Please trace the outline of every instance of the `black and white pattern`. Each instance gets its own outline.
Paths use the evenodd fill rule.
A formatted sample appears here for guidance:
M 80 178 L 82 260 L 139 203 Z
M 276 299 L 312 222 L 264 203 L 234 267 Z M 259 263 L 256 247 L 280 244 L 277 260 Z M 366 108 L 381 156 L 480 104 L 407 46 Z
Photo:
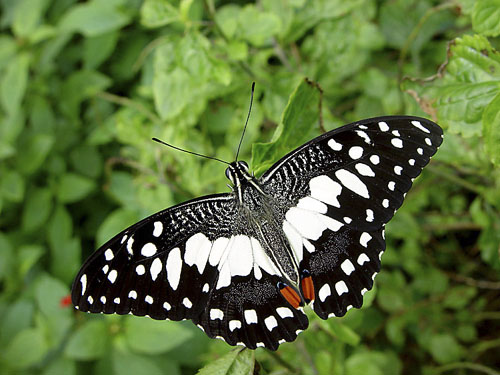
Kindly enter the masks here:
M 321 135 L 285 156 L 257 180 L 251 175 L 245 162 L 235 161 L 227 168 L 226 174 L 234 186 L 232 192 L 199 198 L 162 211 L 137 223 L 111 239 L 88 259 L 77 276 L 72 289 L 72 302 L 80 311 L 126 314 L 173 320 L 191 319 L 209 336 L 223 339 L 231 345 L 244 345 L 253 349 L 260 347 L 276 350 L 280 343 L 294 340 L 309 324 L 302 307 L 311 301 L 318 317 L 342 316 L 352 307 L 361 308 L 364 293 L 372 288 L 374 278 L 380 268 L 380 258 L 385 248 L 384 227 L 400 206 L 413 181 L 435 153 L 442 141 L 442 130 L 437 124 L 423 118 L 399 116 L 374 118 L 350 124 Z

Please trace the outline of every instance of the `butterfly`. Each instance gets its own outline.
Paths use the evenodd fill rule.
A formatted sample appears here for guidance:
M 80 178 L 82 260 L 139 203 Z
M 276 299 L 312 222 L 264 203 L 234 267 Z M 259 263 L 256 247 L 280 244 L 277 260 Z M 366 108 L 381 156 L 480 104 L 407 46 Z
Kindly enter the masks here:
M 243 345 L 252 349 L 260 347 L 276 350 L 281 343 L 294 341 L 299 333 L 308 327 L 308 319 L 302 308 L 309 303 L 320 318 L 342 317 L 350 308 L 361 308 L 364 294 L 372 288 L 374 278 L 380 269 L 380 258 L 385 249 L 384 227 L 401 205 L 413 182 L 442 143 L 443 131 L 437 124 L 419 117 L 387 116 L 358 121 L 323 134 L 287 154 L 257 179 L 250 173 L 247 163 L 237 160 L 227 166 L 226 175 L 232 184 L 232 192 L 200 197 L 156 213 L 119 233 L 89 257 L 77 275 L 72 290 L 72 301 L 76 308 L 84 312 L 127 314 L 179 321 L 190 319 L 210 337 L 222 339 L 231 345 Z

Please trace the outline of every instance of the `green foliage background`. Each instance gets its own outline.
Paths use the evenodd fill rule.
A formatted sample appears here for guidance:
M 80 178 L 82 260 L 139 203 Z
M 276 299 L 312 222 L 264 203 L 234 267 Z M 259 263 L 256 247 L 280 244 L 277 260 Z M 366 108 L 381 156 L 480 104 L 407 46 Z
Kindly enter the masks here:
M 0 0 L 0 374 L 192 374 L 207 364 L 200 374 L 337 374 L 500 374 L 500 172 L 500 0 L 461 0 L 445 2 L 429 0 L 270 0 L 250 1 L 185 0 Z M 176 152 L 149 141 L 153 135 L 181 147 L 228 160 L 232 160 L 244 124 L 252 81 L 256 81 L 256 98 L 242 152 L 253 170 L 261 171 L 281 155 L 321 132 L 319 117 L 325 130 L 359 119 L 386 114 L 415 114 L 435 119 L 445 130 L 445 139 L 441 149 L 410 192 L 403 207 L 387 227 L 388 246 L 375 289 L 366 295 L 364 309 L 351 311 L 343 318 L 322 321 L 309 311 L 311 326 L 294 343 L 281 345 L 279 352 L 231 350 L 224 342 L 209 339 L 189 322 L 157 322 L 145 318 L 88 315 L 76 312 L 65 302 L 75 273 L 89 254 L 113 234 L 143 217 L 178 202 L 207 193 L 227 191 L 223 165 Z

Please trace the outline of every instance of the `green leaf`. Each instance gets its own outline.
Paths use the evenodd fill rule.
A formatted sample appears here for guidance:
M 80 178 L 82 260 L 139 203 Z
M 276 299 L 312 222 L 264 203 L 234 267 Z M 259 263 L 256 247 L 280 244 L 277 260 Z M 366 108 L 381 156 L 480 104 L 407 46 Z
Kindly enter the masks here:
M 95 147 L 84 144 L 77 147 L 71 151 L 70 156 L 71 163 L 75 171 L 93 179 L 95 179 L 101 174 L 103 167 L 103 162 L 100 154 L 97 148 Z
M 157 365 L 155 361 L 148 357 L 135 354 L 131 352 L 114 349 L 112 356 L 113 373 L 117 375 L 134 375 L 138 374 L 159 375 L 165 374 L 164 373 L 161 368 Z
M 179 323 L 154 320 L 149 318 L 135 318 L 126 319 L 124 330 L 125 339 L 129 347 L 136 352 L 150 354 L 158 354 L 163 353 L 184 343 L 192 336 L 192 331 L 188 330 Z
M 49 244 L 53 247 L 60 243 L 62 243 L 71 238 L 73 228 L 71 216 L 64 206 L 60 205 L 55 209 L 53 214 L 48 224 L 48 228 L 47 233 Z
M 40 188 L 30 192 L 30 193 L 25 204 L 22 217 L 22 226 L 25 231 L 31 231 L 38 228 L 47 221 L 52 209 L 52 195 L 50 190 L 46 188 Z
M 116 4 L 104 1 L 94 0 L 86 3 L 73 5 L 69 10 L 62 18 L 59 24 L 60 30 L 66 32 L 79 32 L 86 36 L 90 37 L 116 30 L 121 28 L 129 23 L 131 19 L 130 15 L 123 11 Z
M 77 373 L 76 362 L 63 357 L 59 357 L 54 360 L 50 363 L 48 365 L 45 369 L 42 375 L 76 375 Z
M 70 291 L 66 285 L 59 280 L 47 274 L 45 274 L 36 281 L 36 292 L 35 296 L 39 311 L 47 317 L 51 318 L 60 319 L 64 317 L 70 317 L 71 314 L 71 310 L 60 306 L 60 302 L 62 298 L 68 295 Z
M 4 348 L 10 340 L 20 332 L 29 328 L 32 324 L 35 309 L 33 302 L 24 299 L 20 299 L 11 304 L 4 312 L 3 310 L 2 318 L 0 322 L 0 342 Z
M 18 170 L 25 174 L 32 174 L 42 166 L 46 159 L 55 141 L 55 136 L 48 134 L 34 134 L 33 136 L 24 138 L 21 142 L 21 146 L 24 152 L 17 154 L 17 160 Z
M 57 196 L 60 202 L 65 203 L 72 203 L 80 200 L 84 198 L 90 194 L 95 188 L 95 183 L 92 179 L 73 173 L 68 173 L 62 176 L 57 187 Z
M 260 11 L 254 4 L 248 4 L 239 12 L 238 25 L 239 36 L 255 46 L 261 46 L 271 43 L 271 37 L 276 36 L 281 32 L 281 20 L 276 14 Z
M 255 360 L 254 356 L 255 352 L 251 350 L 237 348 L 232 350 L 222 357 L 212 362 L 198 371 L 196 375 L 252 375 L 254 372 Z
M 50 3 L 48 0 L 19 0 L 14 12 L 14 17 L 12 27 L 15 35 L 22 38 L 26 38 L 33 34 L 42 20 L 43 14 Z
M 500 166 L 500 92 L 486 107 L 483 113 L 483 137 L 485 145 L 485 150 L 491 161 L 496 167 Z
M 27 85 L 29 73 L 30 57 L 28 53 L 21 53 L 11 60 L 7 67 L 2 79 L 0 81 L 0 103 L 6 112 L 12 116 L 16 114 L 21 108 L 21 104 L 24 97 Z
M 46 252 L 43 246 L 32 244 L 34 245 L 25 245 L 21 246 L 18 250 L 19 266 L 18 274 L 22 279 L 32 267 L 44 254 Z
M 92 70 L 97 68 L 108 59 L 115 49 L 120 35 L 119 31 L 112 31 L 107 33 L 97 35 L 97 36 L 85 38 L 83 52 L 84 70 Z
M 91 320 L 81 327 L 71 336 L 65 349 L 65 355 L 69 358 L 76 360 L 81 360 L 85 361 L 98 359 L 103 357 L 106 353 L 109 345 L 109 337 L 108 328 L 104 320 Z
M 173 22 L 180 20 L 179 10 L 174 6 L 165 0 L 145 0 L 141 7 L 140 13 L 141 17 L 141 24 L 147 27 L 151 28 L 155 28 L 167 25 Z
M 494 37 L 500 35 L 500 0 L 480 0 L 475 2 L 472 14 L 472 25 L 475 32 L 488 36 L 492 36 Z
M 81 246 L 79 238 L 69 238 L 55 244 L 51 248 L 51 261 L 50 265 L 51 273 L 55 276 L 66 282 L 70 283 L 73 279 L 78 269 L 81 265 Z
M 163 120 L 167 120 L 173 118 L 182 112 L 185 107 L 190 101 L 192 93 L 191 80 L 187 72 L 177 67 L 175 70 L 168 74 L 161 72 L 157 73 L 153 85 L 155 107 L 160 116 Z
M 17 171 L 7 171 L 3 172 L 3 176 L 0 180 L 1 194 L 5 199 L 10 201 L 17 202 L 21 201 L 24 195 L 25 187 L 25 182 L 21 176 Z
M 20 333 L 15 336 L 3 353 L 3 357 L 9 366 L 16 369 L 24 369 L 39 362 L 46 354 L 48 350 L 47 343 L 41 331 L 35 328 L 30 328 L 20 332 Z
M 438 363 L 443 364 L 454 362 L 460 360 L 464 352 L 463 348 L 459 345 L 455 338 L 449 334 L 438 334 L 434 335 L 430 338 L 428 350 L 432 356 Z
M 257 143 L 252 146 L 252 165 L 257 175 L 266 170 L 281 157 L 291 150 L 299 146 L 311 137 L 312 132 L 316 126 L 319 116 L 319 98 L 320 94 L 319 89 L 315 84 L 307 80 L 303 80 L 290 96 L 288 103 L 283 113 L 281 121 L 275 131 L 272 141 L 269 143 Z
M 342 341 L 350 345 L 354 346 L 358 345 L 361 339 L 359 335 L 355 332 L 348 326 L 340 321 L 336 319 L 330 319 L 328 320 L 319 320 L 319 324 L 327 331 L 332 335 Z

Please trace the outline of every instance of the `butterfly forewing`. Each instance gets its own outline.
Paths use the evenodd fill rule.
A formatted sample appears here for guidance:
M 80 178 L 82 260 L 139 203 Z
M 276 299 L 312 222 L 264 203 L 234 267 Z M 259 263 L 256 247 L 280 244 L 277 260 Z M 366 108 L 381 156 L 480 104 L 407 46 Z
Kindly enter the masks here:
M 94 253 L 84 265 L 77 276 L 72 291 L 73 304 L 82 311 L 127 314 L 174 320 L 190 319 L 210 337 L 222 338 L 231 345 L 241 344 L 253 349 L 261 346 L 274 350 L 284 341 L 293 341 L 308 325 L 307 317 L 292 299 L 299 298 L 303 302 L 313 301 L 314 312 L 323 319 L 333 316 L 342 316 L 352 307 L 361 308 L 364 293 L 372 288 L 375 275 L 380 269 L 380 258 L 385 248 L 384 227 L 401 205 L 413 182 L 442 142 L 442 131 L 435 123 L 416 117 L 381 117 L 353 123 L 324 134 L 286 155 L 257 180 L 243 172 L 230 174 L 237 185 L 232 193 L 204 197 L 167 209 L 141 221 L 116 236 Z M 280 288 L 294 284 L 294 274 L 300 280 L 287 298 Z

